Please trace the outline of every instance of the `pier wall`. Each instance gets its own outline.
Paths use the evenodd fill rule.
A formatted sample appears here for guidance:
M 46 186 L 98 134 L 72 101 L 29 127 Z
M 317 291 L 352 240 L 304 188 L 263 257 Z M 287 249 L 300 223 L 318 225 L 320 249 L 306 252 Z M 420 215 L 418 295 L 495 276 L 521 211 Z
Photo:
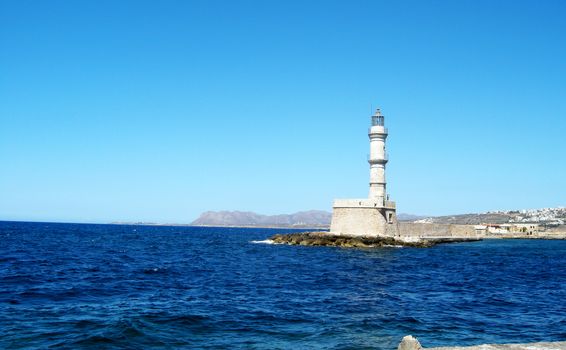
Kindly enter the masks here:
M 423 223 L 401 222 L 398 225 L 399 235 L 407 237 L 476 237 L 477 235 L 473 225 L 444 224 L 430 223 Z

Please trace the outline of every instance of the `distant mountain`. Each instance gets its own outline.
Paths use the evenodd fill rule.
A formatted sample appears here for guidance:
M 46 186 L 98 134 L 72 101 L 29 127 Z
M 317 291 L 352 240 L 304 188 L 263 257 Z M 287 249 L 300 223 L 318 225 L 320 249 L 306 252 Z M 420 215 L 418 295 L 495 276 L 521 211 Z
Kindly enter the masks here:
M 414 215 L 412 214 L 401 213 L 397 214 L 397 220 L 400 221 L 414 221 L 424 219 L 428 217 L 426 216 Z
M 198 226 L 222 226 L 267 227 L 313 227 L 327 228 L 330 224 L 332 214 L 326 211 L 314 210 L 298 212 L 293 214 L 267 215 L 263 215 L 252 212 L 230 211 L 208 211 L 200 215 L 191 225 Z

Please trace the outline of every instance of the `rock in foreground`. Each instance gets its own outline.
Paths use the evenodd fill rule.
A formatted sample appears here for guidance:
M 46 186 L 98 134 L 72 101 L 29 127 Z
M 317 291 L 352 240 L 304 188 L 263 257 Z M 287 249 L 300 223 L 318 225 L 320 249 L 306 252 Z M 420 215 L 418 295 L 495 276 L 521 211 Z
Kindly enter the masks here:
M 431 241 L 429 240 L 413 241 L 409 242 L 396 239 L 392 237 L 382 237 L 344 236 L 334 235 L 327 232 L 302 232 L 304 233 L 280 234 L 275 235 L 270 238 L 274 243 L 295 245 L 312 246 L 330 246 L 352 248 L 363 248 L 386 247 L 397 246 L 420 247 L 430 247 L 440 242 Z
M 396 350 L 566 350 L 566 341 L 558 342 L 547 342 L 529 343 L 507 344 L 486 344 L 474 346 L 469 346 L 461 347 L 457 346 L 451 347 L 423 348 L 417 339 L 409 335 L 404 337 Z

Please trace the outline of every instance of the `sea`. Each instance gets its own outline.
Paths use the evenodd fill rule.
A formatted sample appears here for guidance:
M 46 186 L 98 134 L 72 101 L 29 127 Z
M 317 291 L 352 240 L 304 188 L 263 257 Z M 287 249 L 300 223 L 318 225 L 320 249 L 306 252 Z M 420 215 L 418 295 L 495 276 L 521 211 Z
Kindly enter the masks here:
M 397 248 L 354 249 L 276 245 L 267 240 L 272 234 L 298 231 L 278 229 L 0 222 L 0 349 L 395 349 L 404 335 L 416 336 L 424 347 L 566 340 L 566 240 L 496 240 L 438 245 L 432 248 Z

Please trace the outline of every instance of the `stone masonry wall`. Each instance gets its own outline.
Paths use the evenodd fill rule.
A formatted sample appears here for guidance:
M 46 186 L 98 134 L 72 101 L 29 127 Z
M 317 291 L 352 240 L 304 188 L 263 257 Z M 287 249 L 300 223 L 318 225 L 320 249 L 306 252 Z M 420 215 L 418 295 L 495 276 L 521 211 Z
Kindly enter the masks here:
M 400 236 L 415 237 L 475 237 L 476 233 L 473 225 L 442 224 L 428 223 L 417 223 L 401 222 L 399 225 L 399 232 Z
M 330 231 L 336 234 L 358 236 L 386 235 L 386 225 L 392 225 L 387 223 L 382 213 L 376 208 L 334 208 L 333 213 L 331 227 Z

